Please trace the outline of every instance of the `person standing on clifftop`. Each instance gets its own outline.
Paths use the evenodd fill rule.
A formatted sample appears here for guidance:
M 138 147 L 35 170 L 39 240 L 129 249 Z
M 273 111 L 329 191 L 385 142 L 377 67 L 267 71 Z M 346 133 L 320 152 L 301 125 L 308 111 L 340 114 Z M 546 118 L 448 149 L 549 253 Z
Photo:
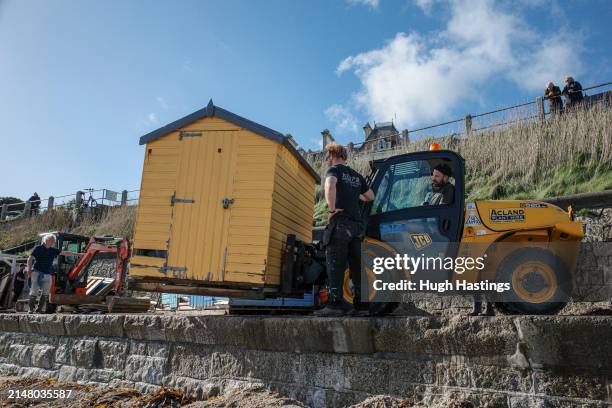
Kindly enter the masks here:
M 33 194 L 28 200 L 31 204 L 31 208 L 30 212 L 32 215 L 37 214 L 38 214 L 41 202 L 40 196 L 35 191 Z
M 49 293 L 51 286 L 51 275 L 53 272 L 53 262 L 59 255 L 68 256 L 78 256 L 79 254 L 58 249 L 54 247 L 57 238 L 52 234 L 48 234 L 43 237 L 42 243 L 34 248 L 27 260 L 27 274 L 31 281 L 29 296 L 29 313 L 41 313 L 48 302 Z M 38 300 L 38 305 L 35 311 L 36 301 Z M 38 296 L 39 289 L 41 293 L 39 300 Z
M 349 306 L 343 306 L 343 291 L 344 273 L 348 264 L 353 284 L 354 300 L 353 304 L 356 310 L 364 310 L 368 306 L 361 303 L 361 242 L 364 236 L 360 201 L 368 202 L 374 200 L 374 193 L 368 186 L 363 176 L 346 165 L 347 151 L 343 146 L 335 143 L 329 143 L 325 149 L 326 153 L 325 160 L 329 167 L 325 177 L 325 197 L 328 209 L 328 224 L 324 234 L 323 243 L 326 247 L 326 259 L 329 294 L 328 302 L 325 308 L 314 313 L 318 316 L 339 316 L 351 311 Z
M 583 95 L 582 88 L 581 84 L 577 81 L 575 81 L 573 77 L 567 76 L 565 80 L 565 86 L 562 92 L 566 99 L 566 104 L 567 108 L 574 108 L 578 106 L 583 100 Z
M 552 82 L 549 82 L 545 91 L 544 96 L 549 101 L 550 111 L 555 115 L 561 115 L 563 108 L 563 102 L 561 98 L 561 91 L 559 87 L 554 85 Z

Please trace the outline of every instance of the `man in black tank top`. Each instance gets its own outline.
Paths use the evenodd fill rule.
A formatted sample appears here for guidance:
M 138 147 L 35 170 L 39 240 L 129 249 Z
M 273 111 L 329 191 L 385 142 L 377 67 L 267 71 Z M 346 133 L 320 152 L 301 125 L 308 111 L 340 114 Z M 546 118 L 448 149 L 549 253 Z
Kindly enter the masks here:
M 326 247 L 326 261 L 328 278 L 329 298 L 327 306 L 323 309 L 316 312 L 317 316 L 337 316 L 345 314 L 351 310 L 350 305 L 343 305 L 343 289 L 344 273 L 348 264 L 353 284 L 354 300 L 353 304 L 356 309 L 366 309 L 360 301 L 361 291 L 361 244 L 364 234 L 363 222 L 360 206 L 360 201 L 370 201 L 374 200 L 374 194 L 360 174 L 346 165 L 347 153 L 344 147 L 335 143 L 326 145 L 326 154 L 325 159 L 329 167 L 325 177 L 325 194 L 328 210 L 328 223 L 324 236 L 324 243 Z

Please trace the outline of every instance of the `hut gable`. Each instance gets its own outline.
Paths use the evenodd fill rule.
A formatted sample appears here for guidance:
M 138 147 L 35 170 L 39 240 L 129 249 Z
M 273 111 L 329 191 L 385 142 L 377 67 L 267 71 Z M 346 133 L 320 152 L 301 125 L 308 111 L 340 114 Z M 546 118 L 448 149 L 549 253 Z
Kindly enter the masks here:
M 286 136 L 279 132 L 257 123 L 214 105 L 213 100 L 211 99 L 206 107 L 164 126 L 145 135 L 140 138 L 140 145 L 144 145 L 176 131 L 187 132 L 198 129 L 192 129 L 194 123 L 206 118 L 217 118 L 235 125 L 237 129 L 226 129 L 229 130 L 237 130 L 241 128 L 245 129 L 285 146 L 300 162 L 315 179 L 320 183 L 320 176 L 310 165 L 298 151 L 291 141 L 291 136 Z M 218 130 L 225 130 L 220 127 Z M 179 133 L 179 139 L 182 134 Z M 184 137 L 190 137 L 185 134 Z

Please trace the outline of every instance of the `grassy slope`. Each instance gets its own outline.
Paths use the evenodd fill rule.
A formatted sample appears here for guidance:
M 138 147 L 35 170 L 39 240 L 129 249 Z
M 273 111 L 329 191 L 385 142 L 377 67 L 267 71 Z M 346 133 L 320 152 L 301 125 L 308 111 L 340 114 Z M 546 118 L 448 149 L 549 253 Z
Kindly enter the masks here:
M 491 199 L 533 199 L 612 189 L 612 109 L 594 108 L 588 111 L 568 114 L 559 119 L 549 120 L 543 126 L 536 123 L 517 125 L 494 132 L 472 135 L 468 139 L 446 138 L 435 140 L 445 149 L 457 151 L 464 157 L 466 164 L 466 191 L 468 200 Z M 389 156 L 406 152 L 426 150 L 433 139 L 420 139 L 407 147 L 387 152 Z M 349 164 L 364 174 L 369 173 L 368 162 L 373 159 L 372 155 L 364 154 L 349 159 Z M 325 204 L 321 201 L 320 190 L 315 208 L 315 218 L 319 224 L 325 219 Z M 322 168 L 322 163 L 312 163 L 318 169 Z
M 107 234 L 122 237 L 132 237 L 135 218 L 136 207 L 114 207 L 100 217 L 96 218 L 85 217 L 79 225 L 75 225 L 71 211 L 60 209 L 43 213 L 39 216 L 0 223 L 0 250 L 17 246 L 24 242 L 35 240 L 40 232 L 57 231 L 70 232 L 87 236 L 94 235 L 103 235 Z
M 515 198 L 539 198 L 612 189 L 612 110 L 593 109 L 589 111 L 567 115 L 557 120 L 550 120 L 543 126 L 536 124 L 519 125 L 491 133 L 473 135 L 467 139 L 444 138 L 435 140 L 444 147 L 458 152 L 466 159 L 466 189 L 469 200 Z M 86 219 L 78 226 L 73 225 L 71 213 L 63 211 L 53 211 L 34 218 L 0 223 L 0 248 L 7 248 L 35 238 L 39 232 L 54 230 L 70 231 L 84 235 L 105 234 L 132 237 L 135 214 L 135 207 L 114 208 L 99 220 Z M 350 158 L 349 164 L 365 175 L 369 173 L 369 161 L 373 159 L 370 154 Z M 388 152 L 389 155 L 428 149 L 431 139 L 420 139 L 406 148 Z M 318 188 L 315 209 L 315 219 L 319 224 L 325 221 L 326 209 L 320 188 Z M 319 162 L 312 163 L 317 172 L 324 173 L 323 163 Z

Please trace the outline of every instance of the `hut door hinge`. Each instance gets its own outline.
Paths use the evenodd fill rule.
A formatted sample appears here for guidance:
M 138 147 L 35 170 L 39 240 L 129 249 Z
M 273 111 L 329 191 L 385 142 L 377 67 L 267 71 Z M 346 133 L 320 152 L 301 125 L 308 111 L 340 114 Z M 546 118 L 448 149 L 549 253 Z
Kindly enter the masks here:
M 202 132 L 184 131 L 183 131 L 179 133 L 179 141 L 181 141 L 186 137 L 197 137 L 202 136 Z
M 171 203 L 172 207 L 175 203 L 194 203 L 195 201 L 196 200 L 190 199 L 185 199 L 177 198 L 176 196 L 176 192 L 172 195 L 171 199 Z

